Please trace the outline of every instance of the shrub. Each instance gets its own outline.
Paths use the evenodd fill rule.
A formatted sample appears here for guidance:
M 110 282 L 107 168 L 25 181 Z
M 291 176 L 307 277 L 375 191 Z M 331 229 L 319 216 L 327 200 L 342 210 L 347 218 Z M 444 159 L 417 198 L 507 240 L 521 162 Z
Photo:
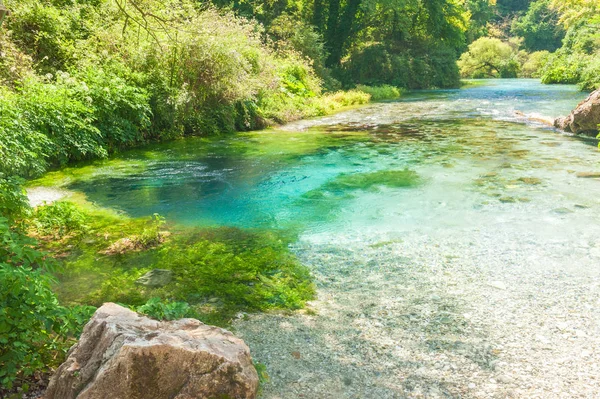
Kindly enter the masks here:
M 356 90 L 369 94 L 371 100 L 376 101 L 391 99 L 397 98 L 401 96 L 402 90 L 396 87 L 390 85 L 372 86 L 361 85 L 357 85 Z
M 528 77 L 537 78 L 541 77 L 542 69 L 547 62 L 548 58 L 550 57 L 550 53 L 547 51 L 538 51 L 528 54 L 527 58 L 523 64 L 522 64 L 520 76 L 530 78 Z
M 145 141 L 150 127 L 151 112 L 148 95 L 145 90 L 134 85 L 109 70 L 89 67 L 77 76 L 88 87 L 87 94 L 91 99 L 94 116 L 94 125 L 102 135 L 102 141 L 104 149 L 109 152 L 121 148 L 138 144 Z
M 64 201 L 59 201 L 48 205 L 39 206 L 35 210 L 33 216 L 33 224 L 38 233 L 44 235 L 51 235 L 57 238 L 60 238 L 68 234 L 75 234 L 83 232 L 86 228 L 86 219 L 83 213 L 80 212 L 74 204 Z
M 541 81 L 546 84 L 561 83 L 575 84 L 579 81 L 583 70 L 587 63 L 587 57 L 580 54 L 568 54 L 559 50 L 559 51 L 550 56 L 546 64 L 542 69 L 541 74 Z
M 53 269 L 54 264 L 46 255 L 34 249 L 35 241 L 10 228 L 7 219 L 0 217 L 0 386 L 9 390 L 14 386 L 21 386 L 26 392 L 27 388 L 26 379 L 34 373 L 47 371 L 48 368 L 61 362 L 64 354 L 72 343 L 71 339 L 79 334 L 83 325 L 89 318 L 93 309 L 89 307 L 78 307 L 70 309 L 60 306 L 50 288 L 51 280 L 48 271 Z
M 453 49 L 425 42 L 410 48 L 393 49 L 381 43 L 373 43 L 354 49 L 349 56 L 343 60 L 342 71 L 343 80 L 346 84 L 359 83 L 373 86 L 386 85 L 414 89 L 436 87 L 457 87 L 460 79 Z
M 144 305 L 138 306 L 135 310 L 140 313 L 158 320 L 174 320 L 189 317 L 194 317 L 197 315 L 193 311 L 188 303 L 175 301 L 163 300 L 157 297 L 155 297 L 148 300 Z
M 30 127 L 38 135 L 43 134 L 46 138 L 47 145 L 38 156 L 44 156 L 61 165 L 73 160 L 78 160 L 93 156 L 104 157 L 107 153 L 102 144 L 102 133 L 94 126 L 96 121 L 95 110 L 86 85 L 65 73 L 59 73 L 54 81 L 40 81 L 32 79 L 26 81 L 18 100 L 18 105 Z
M 578 83 L 582 90 L 592 91 L 600 88 L 600 51 L 583 69 L 581 73 L 580 80 Z
M 51 143 L 49 138 L 33 128 L 20 104 L 22 98 L 4 88 L 0 87 L 0 172 L 6 176 L 17 175 L 28 176 L 40 174 L 45 170 L 47 164 L 46 157 L 46 152 Z
M 0 172 L 0 217 L 4 217 L 9 225 L 13 225 L 29 214 L 30 208 L 29 202 L 24 189 L 22 188 L 23 180 L 19 178 L 10 176 L 6 177 Z

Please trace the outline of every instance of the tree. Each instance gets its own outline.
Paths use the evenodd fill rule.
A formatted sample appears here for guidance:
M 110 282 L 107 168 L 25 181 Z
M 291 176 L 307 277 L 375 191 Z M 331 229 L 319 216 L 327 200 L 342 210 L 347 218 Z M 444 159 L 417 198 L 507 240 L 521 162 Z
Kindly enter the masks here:
M 458 62 L 461 74 L 464 77 L 482 78 L 485 77 L 500 77 L 504 78 L 513 77 L 517 77 L 519 69 L 518 52 L 515 46 L 496 38 L 482 37 L 469 45 L 468 51 L 462 54 Z
M 527 51 L 539 51 L 543 50 L 554 51 L 560 47 L 565 34 L 565 32 L 559 22 L 559 16 L 558 12 L 550 7 L 551 0 L 539 0 L 532 3 L 526 14 L 519 18 L 513 21 L 511 31 L 513 34 L 524 38 L 524 46 Z

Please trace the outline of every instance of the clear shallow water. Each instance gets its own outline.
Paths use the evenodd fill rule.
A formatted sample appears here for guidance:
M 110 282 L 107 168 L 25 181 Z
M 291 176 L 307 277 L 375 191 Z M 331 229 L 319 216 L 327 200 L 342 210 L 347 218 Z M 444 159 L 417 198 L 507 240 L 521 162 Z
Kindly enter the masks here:
M 596 217 L 600 186 L 594 179 L 576 178 L 577 171 L 600 171 L 595 141 L 572 138 L 515 113 L 519 111 L 528 116 L 551 119 L 568 113 L 585 95 L 572 86 L 544 86 L 533 80 L 492 80 L 460 90 L 428 91 L 405 96 L 401 101 L 380 103 L 327 117 L 290 124 L 278 129 L 207 140 L 192 138 L 130 151 L 116 158 L 62 172 L 72 176 L 68 188 L 82 192 L 99 205 L 119 209 L 135 217 L 159 213 L 171 221 L 191 225 L 233 225 L 243 227 L 294 228 L 309 235 L 352 230 L 360 231 L 401 232 L 418 228 L 435 230 L 503 220 L 510 223 L 530 223 L 533 213 L 547 224 L 569 215 L 575 226 L 578 218 Z M 420 183 L 410 187 L 374 184 L 364 188 L 330 187 L 341 176 L 386 171 L 411 170 L 419 175 Z
M 577 177 L 577 172 L 600 172 L 598 142 L 567 136 L 519 114 L 544 119 L 566 114 L 586 95 L 569 86 L 543 86 L 532 80 L 495 80 L 460 90 L 422 92 L 405 96 L 401 101 L 380 103 L 326 117 L 289 124 L 279 129 L 208 140 L 193 138 L 128 152 L 120 157 L 47 175 L 47 181 L 62 181 L 100 205 L 120 209 L 136 217 L 158 212 L 171 221 L 192 225 L 234 225 L 244 227 L 290 228 L 302 233 L 292 249 L 312 271 L 319 292 L 310 313 L 258 314 L 237 320 L 232 326 L 250 347 L 254 360 L 265 364 L 272 381 L 263 387 L 263 398 L 535 398 L 596 397 L 600 378 L 600 317 L 597 310 L 600 299 L 600 180 Z

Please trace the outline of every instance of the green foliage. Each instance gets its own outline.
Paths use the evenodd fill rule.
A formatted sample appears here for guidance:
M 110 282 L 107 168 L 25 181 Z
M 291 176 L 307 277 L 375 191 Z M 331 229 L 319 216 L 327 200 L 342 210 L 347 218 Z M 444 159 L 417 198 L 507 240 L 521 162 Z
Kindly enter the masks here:
M 59 201 L 48 205 L 38 206 L 33 213 L 33 219 L 32 223 L 37 233 L 43 235 L 51 235 L 56 238 L 60 238 L 68 234 L 79 234 L 86 230 L 86 219 L 83 213 L 79 211 L 75 205 L 69 202 L 63 201 Z
M 23 220 L 23 218 L 29 214 L 30 208 L 27 196 L 22 186 L 24 182 L 23 180 L 17 177 L 6 177 L 0 172 L 0 217 L 5 217 L 10 225 L 14 225 L 18 221 Z
M 0 53 L 3 56 L 0 56 L 0 86 L 14 87 L 15 83 L 25 78 L 33 73 L 33 66 L 32 59 L 20 50 L 13 41 L 9 32 L 4 29 L 0 29 Z
M 454 87 L 458 85 L 459 77 L 458 70 L 455 63 L 455 54 L 453 50 L 442 46 L 430 46 L 425 54 L 418 51 L 404 50 L 397 51 L 379 43 L 375 43 L 354 50 L 343 63 L 342 68 L 345 81 L 354 82 L 359 82 L 370 85 L 392 85 L 398 87 L 414 89 L 433 87 Z M 376 69 L 372 65 L 377 65 Z
M 521 71 L 520 76 L 530 78 L 541 78 L 542 69 L 548 61 L 550 54 L 548 51 L 537 51 L 527 55 L 527 58 L 521 67 Z
M 103 146 L 107 151 L 111 151 L 144 142 L 147 137 L 150 127 L 151 109 L 147 92 L 108 70 L 89 67 L 82 73 L 78 75 L 88 88 L 87 94 L 91 99 L 94 109 L 95 127 L 101 132 Z
M 600 51 L 598 55 L 591 60 L 589 62 L 584 68 L 581 73 L 580 79 L 578 83 L 581 89 L 584 90 L 592 91 L 600 88 Z
M 72 343 L 71 338 L 79 334 L 83 325 L 89 318 L 93 309 L 89 307 L 64 308 L 60 306 L 50 287 L 52 281 L 48 273 L 54 266 L 52 261 L 44 254 L 34 249 L 35 241 L 8 226 L 8 219 L 0 218 L 0 385 L 8 390 L 15 386 L 20 386 L 23 381 L 34 373 L 46 371 L 50 367 L 60 362 L 65 352 Z
M 161 232 L 161 228 L 166 222 L 165 218 L 161 216 L 157 213 L 154 213 L 150 220 L 150 226 L 144 228 L 138 238 L 139 242 L 142 247 L 147 248 L 155 246 L 161 243 L 163 239 Z
M 550 56 L 546 64 L 542 69 L 541 81 L 546 84 L 559 83 L 567 83 L 574 84 L 580 81 L 581 75 L 587 64 L 587 57 L 583 56 L 580 54 L 568 54 L 566 51 L 559 51 Z
M 531 3 L 527 11 L 524 15 L 513 22 L 511 30 L 513 34 L 524 38 L 524 48 L 528 51 L 532 52 L 545 50 L 550 51 L 554 51 L 560 47 L 565 33 L 564 29 L 559 23 L 559 15 L 557 11 L 550 7 L 551 0 L 538 0 Z
M 520 70 L 520 64 L 518 58 L 518 50 L 515 46 L 496 38 L 482 37 L 469 45 L 468 51 L 462 54 L 458 62 L 462 77 L 479 78 L 499 77 L 504 78 L 517 77 Z
M 47 139 L 48 144 L 42 148 L 38 157 L 45 157 L 59 164 L 64 164 L 70 161 L 82 159 L 92 156 L 106 156 L 106 151 L 102 145 L 102 134 L 94 125 L 95 119 L 95 110 L 87 92 L 87 87 L 81 82 L 64 73 L 58 73 L 54 81 L 29 80 L 25 82 L 21 94 L 17 100 L 17 104 L 32 130 L 38 134 L 43 134 Z
M 163 300 L 157 297 L 149 299 L 144 305 L 139 306 L 135 309 L 137 312 L 158 320 L 174 320 L 189 317 L 195 317 L 196 313 L 192 309 L 188 303 L 175 301 Z
M 17 175 L 26 176 L 38 174 L 45 170 L 47 163 L 45 155 L 50 142 L 49 138 L 40 132 L 36 131 L 28 120 L 24 111 L 18 104 L 23 98 L 0 86 L 0 172 L 6 176 Z
M 375 86 L 357 85 L 356 90 L 369 94 L 371 97 L 370 99 L 374 101 L 386 100 L 399 98 L 402 93 L 402 89 L 389 85 Z
M 553 2 L 561 14 L 561 20 L 568 29 L 561 48 L 551 56 L 542 71 L 542 83 L 578 83 L 583 90 L 592 90 L 599 86 L 598 71 L 598 60 L 600 56 L 600 18 L 597 7 L 590 1 L 588 5 L 576 2 L 569 1 L 559 4 Z

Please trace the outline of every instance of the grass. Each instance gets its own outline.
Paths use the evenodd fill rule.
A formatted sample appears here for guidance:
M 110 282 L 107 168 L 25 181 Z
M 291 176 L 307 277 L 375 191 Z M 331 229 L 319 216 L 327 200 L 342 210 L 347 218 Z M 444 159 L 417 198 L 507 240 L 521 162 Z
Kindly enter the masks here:
M 403 93 L 403 89 L 393 86 L 389 85 L 375 86 L 357 85 L 356 90 L 369 94 L 371 97 L 371 101 L 378 101 L 395 99 L 400 97 Z

